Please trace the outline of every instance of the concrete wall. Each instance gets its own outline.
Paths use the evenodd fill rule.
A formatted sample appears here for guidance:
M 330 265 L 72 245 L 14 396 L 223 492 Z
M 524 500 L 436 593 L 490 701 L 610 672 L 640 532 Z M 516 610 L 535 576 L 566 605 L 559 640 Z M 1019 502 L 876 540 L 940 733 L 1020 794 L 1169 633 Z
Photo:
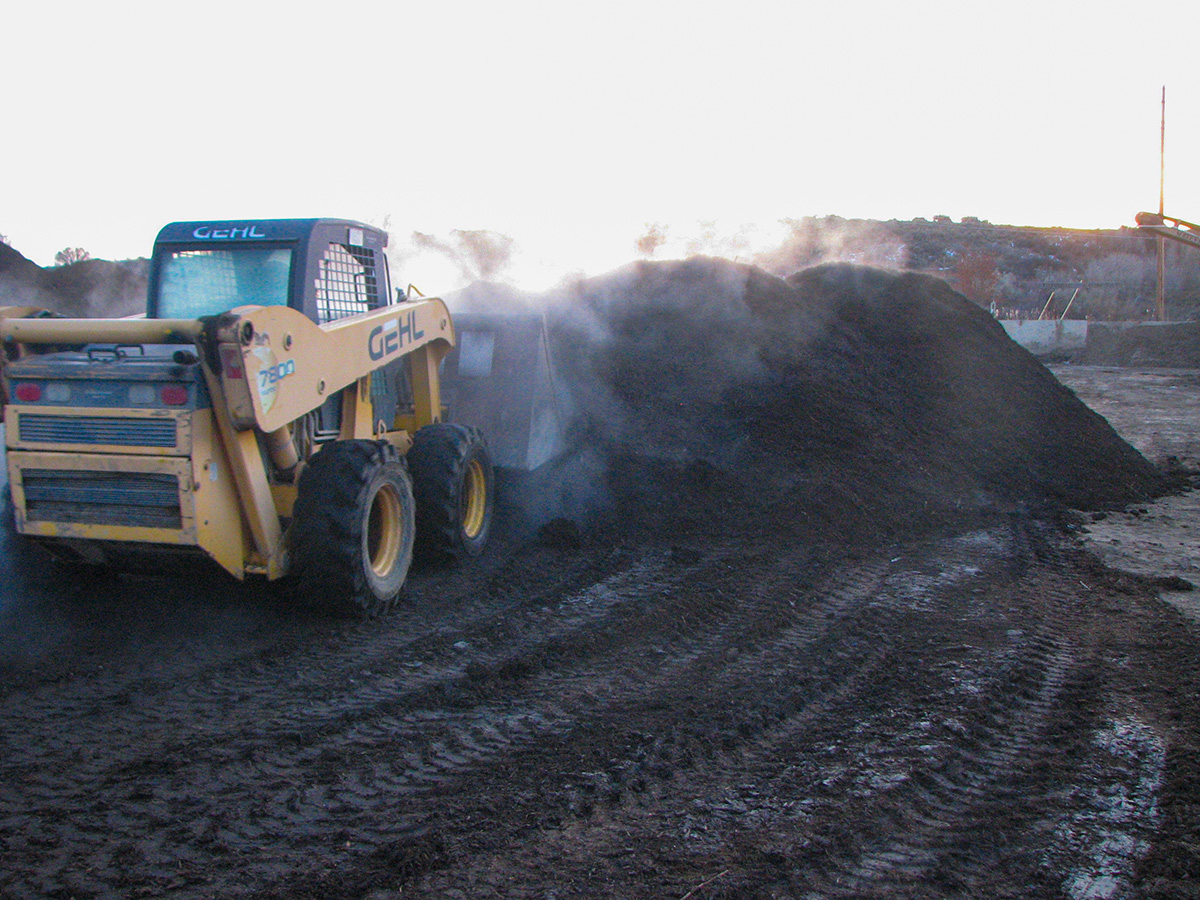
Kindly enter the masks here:
M 1087 344 L 1088 322 L 1083 320 L 1001 320 L 1001 324 L 1012 339 L 1035 355 L 1046 355 L 1058 352 L 1066 352 L 1080 350 Z

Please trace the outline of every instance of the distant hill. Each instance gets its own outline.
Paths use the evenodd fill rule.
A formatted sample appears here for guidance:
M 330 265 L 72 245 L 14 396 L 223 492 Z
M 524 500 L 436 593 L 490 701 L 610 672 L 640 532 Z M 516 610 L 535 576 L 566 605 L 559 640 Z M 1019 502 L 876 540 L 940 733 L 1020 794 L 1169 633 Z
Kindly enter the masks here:
M 101 260 L 89 260 L 61 266 L 42 268 L 11 247 L 0 243 L 0 306 L 19 305 L 37 306 L 68 316 L 117 317 L 145 312 L 149 263 L 145 258 L 116 262 Z
M 1156 287 L 1156 242 L 1133 227 L 1110 230 L 1090 230 L 998 225 L 967 216 L 959 223 L 940 215 L 933 220 L 856 220 L 830 216 L 791 221 L 792 233 L 778 249 L 758 255 L 751 261 L 782 278 L 808 266 L 830 261 L 858 263 L 937 275 L 980 306 L 995 306 L 1000 314 L 1037 316 L 1053 294 L 1047 314 L 1058 318 L 1070 304 L 1067 317 L 1106 320 L 1139 320 L 1152 317 Z M 1167 240 L 1166 245 L 1166 296 L 1168 319 L 1200 320 L 1200 251 Z

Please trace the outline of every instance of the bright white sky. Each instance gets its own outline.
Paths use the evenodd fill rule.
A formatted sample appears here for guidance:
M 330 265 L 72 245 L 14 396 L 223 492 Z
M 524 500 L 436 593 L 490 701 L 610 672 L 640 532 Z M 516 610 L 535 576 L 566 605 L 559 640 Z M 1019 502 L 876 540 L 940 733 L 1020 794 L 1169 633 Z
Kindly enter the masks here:
M 1200 218 L 1200 79 L 1195 75 L 1200 8 L 1191 2 L 953 2 L 877 0 L 804 2 L 528 2 L 226 2 L 184 3 L 109 1 L 10 4 L 0 31 L 0 230 L 16 249 L 44 265 L 64 246 L 80 246 L 105 259 L 148 255 L 157 228 L 168 221 L 211 218 L 336 216 L 389 224 L 394 234 L 492 228 L 517 239 L 528 279 L 566 270 L 601 271 L 635 258 L 634 242 L 649 222 L 663 224 L 677 241 L 709 229 L 728 236 L 749 228 L 763 242 L 777 231 L 780 218 L 832 214 L 879 219 L 968 215 L 1008 224 L 1117 228 L 1158 203 L 1160 90 L 1167 86 L 1167 213 Z M 448 291 L 451 274 L 430 269 L 410 277 L 428 291 Z

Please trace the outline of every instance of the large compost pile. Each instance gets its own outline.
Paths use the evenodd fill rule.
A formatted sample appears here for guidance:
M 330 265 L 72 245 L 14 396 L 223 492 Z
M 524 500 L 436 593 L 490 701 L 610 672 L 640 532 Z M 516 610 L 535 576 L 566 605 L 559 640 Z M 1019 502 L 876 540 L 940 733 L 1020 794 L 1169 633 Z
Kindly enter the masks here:
M 1094 508 L 1120 505 L 1162 492 L 1163 476 L 1004 332 L 990 316 L 936 278 L 849 265 L 824 265 L 802 271 L 784 280 L 726 260 L 696 258 L 679 262 L 639 262 L 609 275 L 576 283 L 564 294 L 544 298 L 560 382 L 578 413 L 576 443 L 585 448 L 585 499 L 573 495 L 569 476 L 561 487 L 569 511 L 597 498 L 597 482 L 609 489 L 598 501 L 624 515 L 660 515 L 679 524 L 746 514 L 788 521 L 812 538 L 875 540 L 982 513 L 1067 507 Z

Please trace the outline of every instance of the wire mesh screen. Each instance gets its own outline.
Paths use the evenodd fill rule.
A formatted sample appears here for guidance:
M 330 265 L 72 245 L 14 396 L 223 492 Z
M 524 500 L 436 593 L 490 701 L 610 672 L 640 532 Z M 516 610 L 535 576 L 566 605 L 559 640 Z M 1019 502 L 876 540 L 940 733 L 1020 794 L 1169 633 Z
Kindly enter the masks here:
M 374 309 L 381 306 L 374 251 L 366 248 L 348 246 L 340 243 L 330 243 L 320 263 L 316 287 L 318 319 L 322 323 Z
M 182 250 L 163 253 L 156 308 L 158 316 L 164 318 L 192 318 L 220 313 L 241 305 L 284 305 L 288 304 L 292 259 L 292 250 L 285 248 L 235 246 L 226 249 Z

